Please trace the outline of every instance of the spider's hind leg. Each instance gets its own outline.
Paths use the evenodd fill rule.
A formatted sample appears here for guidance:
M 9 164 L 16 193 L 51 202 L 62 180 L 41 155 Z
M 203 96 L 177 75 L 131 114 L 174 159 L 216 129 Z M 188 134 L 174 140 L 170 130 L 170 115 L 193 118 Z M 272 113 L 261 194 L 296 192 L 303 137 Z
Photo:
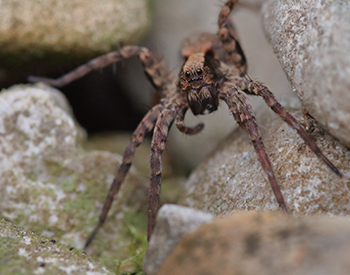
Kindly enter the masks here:
M 264 171 L 267 175 L 269 181 L 279 206 L 284 212 L 288 212 L 287 208 L 285 204 L 283 196 L 278 185 L 278 183 L 274 173 L 272 165 L 267 154 L 266 149 L 261 136 L 252 108 L 249 102 L 247 97 L 244 92 L 239 90 L 232 83 L 227 83 L 222 92 L 220 92 L 220 98 L 226 102 L 230 110 L 238 124 L 243 129 L 248 133 L 250 138 L 257 153 L 259 160 Z
M 166 65 L 160 57 L 152 53 L 146 48 L 135 46 L 126 46 L 117 51 L 111 52 L 93 59 L 87 63 L 80 66 L 76 69 L 68 73 L 57 79 L 53 79 L 34 76 L 28 76 L 28 82 L 43 82 L 56 87 L 62 87 L 84 76 L 93 70 L 97 70 L 122 60 L 130 58 L 134 56 L 138 56 L 143 66 L 147 76 L 157 91 L 164 91 L 168 84 L 172 82 L 173 78 L 169 70 Z
M 256 95 L 261 96 L 269 107 L 276 113 L 292 128 L 297 131 L 299 135 L 314 153 L 336 174 L 340 177 L 342 177 L 342 175 L 338 169 L 334 165 L 322 152 L 319 148 L 316 143 L 308 134 L 305 130 L 293 116 L 280 104 L 270 90 L 262 83 L 258 81 L 243 79 L 239 80 L 235 81 L 235 85 L 239 87 L 248 94 Z
M 233 26 L 233 25 L 229 19 L 229 16 L 231 12 L 238 0 L 228 0 L 221 9 L 219 16 L 218 23 L 218 36 L 221 41 L 224 48 L 227 54 L 227 59 L 239 69 L 242 75 L 246 74 L 247 68 L 247 63 L 246 58 L 238 40 L 237 35 Z

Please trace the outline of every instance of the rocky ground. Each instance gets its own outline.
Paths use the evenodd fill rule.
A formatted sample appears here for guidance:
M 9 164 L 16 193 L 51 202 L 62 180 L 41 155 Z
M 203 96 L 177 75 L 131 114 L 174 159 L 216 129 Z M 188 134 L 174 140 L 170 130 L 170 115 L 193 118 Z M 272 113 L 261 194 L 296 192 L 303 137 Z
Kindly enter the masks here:
M 266 147 L 291 216 L 280 216 L 274 196 L 251 143 L 243 131 L 236 129 L 222 144 L 216 146 L 220 139 L 232 130 L 234 122 L 227 109 L 218 116 L 211 116 L 212 121 L 203 134 L 190 138 L 170 136 L 168 145 L 174 154 L 165 155 L 163 201 L 174 202 L 209 212 L 205 214 L 190 209 L 167 206 L 160 213 L 158 225 L 147 254 L 144 269 L 149 274 L 227 274 L 228 270 L 243 274 L 347 274 L 348 220 L 350 205 L 350 152 L 348 148 L 348 61 L 349 43 L 347 34 L 349 11 L 348 5 L 340 1 L 324 1 L 314 5 L 309 2 L 291 5 L 275 0 L 269 0 L 262 8 L 264 30 L 294 90 L 301 99 L 302 107 L 291 93 L 282 95 L 283 90 L 292 91 L 282 72 L 273 70 L 279 66 L 262 34 L 255 2 L 243 2 L 235 16 L 243 47 L 247 53 L 250 75 L 264 81 L 286 108 L 295 116 L 317 143 L 326 156 L 339 168 L 344 177 L 338 178 L 316 157 L 293 130 L 267 108 L 262 112 L 258 103 L 253 103 Z M 38 274 L 102 274 L 124 270 L 141 272 L 141 262 L 147 244 L 145 239 L 148 180 L 149 147 L 141 147 L 133 168 L 114 204 L 104 226 L 86 253 L 103 264 L 93 261 L 80 250 L 95 224 L 116 168 L 121 162 L 121 153 L 130 135 L 102 136 L 87 144 L 85 131 L 76 121 L 64 96 L 58 91 L 42 84 L 16 86 L 0 92 L 0 213 L 7 221 L 0 222 L 1 273 Z M 166 54 L 165 59 L 172 69 L 180 64 L 173 61 L 176 57 L 180 40 L 193 31 L 216 31 L 215 23 L 219 8 L 213 13 L 212 1 L 189 1 L 157 1 L 154 7 L 155 17 L 150 38 L 145 44 Z M 215 150 L 192 173 L 183 189 L 179 177 L 173 174 L 173 162 L 185 168 L 195 166 L 209 150 Z M 144 103 L 145 82 L 135 81 L 141 73 L 133 71 L 125 76 L 132 87 L 141 86 L 143 94 L 135 94 Z M 11 22 L 12 30 L 24 25 L 28 17 L 10 19 L 3 15 L 2 19 Z M 147 13 L 141 10 L 131 15 L 142 14 L 144 20 L 140 29 L 148 29 Z M 0 80 L 5 73 L 16 76 L 15 72 L 0 67 Z M 15 2 L 10 6 L 0 2 L 1 7 L 20 9 Z M 99 26 L 98 19 L 87 22 L 89 26 Z M 105 51 L 114 45 L 107 38 Z M 187 119 L 186 124 L 197 123 L 198 119 Z M 192 232 L 177 245 L 180 238 L 188 232 Z M 145 33 L 136 36 L 128 35 L 138 41 Z M 250 210 L 268 211 L 268 213 L 254 212 Z M 174 190 L 168 186 L 181 186 Z M 197 228 L 203 221 L 207 224 Z

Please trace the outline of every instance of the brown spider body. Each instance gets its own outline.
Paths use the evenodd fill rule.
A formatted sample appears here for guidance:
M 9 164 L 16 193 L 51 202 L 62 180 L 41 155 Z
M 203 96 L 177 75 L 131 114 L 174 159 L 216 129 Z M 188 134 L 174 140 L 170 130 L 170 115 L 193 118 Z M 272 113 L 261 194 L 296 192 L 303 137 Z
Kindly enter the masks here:
M 219 62 L 211 57 L 202 52 L 192 54 L 188 57 L 184 65 L 180 74 L 180 79 L 179 83 L 182 91 L 186 93 L 188 104 L 194 115 L 203 114 L 207 110 L 210 112 L 217 110 L 219 102 L 218 101 L 218 87 L 222 80 L 222 73 L 215 74 L 215 66 L 219 67 Z M 212 64 L 215 60 L 217 64 Z M 212 59 L 211 63 L 208 59 Z
M 152 235 L 155 224 L 155 220 L 158 209 L 162 170 L 161 159 L 170 126 L 174 120 L 177 127 L 181 132 L 190 135 L 196 134 L 202 130 L 205 125 L 199 124 L 193 127 L 184 126 L 184 118 L 189 107 L 195 115 L 216 111 L 219 104 L 219 100 L 223 100 L 228 106 L 236 121 L 248 134 L 256 151 L 262 167 L 268 178 L 279 206 L 284 212 L 288 212 L 259 131 L 253 111 L 246 94 L 261 96 L 270 108 L 297 132 L 314 153 L 334 172 L 339 176 L 341 175 L 337 168 L 324 156 L 316 144 L 292 115 L 288 113 L 264 84 L 246 77 L 247 64 L 244 54 L 237 39 L 237 35 L 228 17 L 231 11 L 238 0 L 228 0 L 220 11 L 218 23 L 218 35 L 206 34 L 195 35 L 185 40 L 182 45 L 182 53 L 184 61 L 178 80 L 173 77 L 163 61 L 147 49 L 136 46 L 126 46 L 118 51 L 112 52 L 97 58 L 56 80 L 30 76 L 29 81 L 36 82 L 41 81 L 59 87 L 67 84 L 95 69 L 99 69 L 128 57 L 138 56 L 144 67 L 145 73 L 155 88 L 162 96 L 160 103 L 152 108 L 145 116 L 133 134 L 130 142 L 125 150 L 122 163 L 112 184 L 103 207 L 98 224 L 87 240 L 85 248 L 89 245 L 106 219 L 114 197 L 118 192 L 123 181 L 132 163 L 136 147 L 142 143 L 146 134 L 154 128 L 151 150 L 151 179 L 149 195 L 148 230 L 148 239 Z

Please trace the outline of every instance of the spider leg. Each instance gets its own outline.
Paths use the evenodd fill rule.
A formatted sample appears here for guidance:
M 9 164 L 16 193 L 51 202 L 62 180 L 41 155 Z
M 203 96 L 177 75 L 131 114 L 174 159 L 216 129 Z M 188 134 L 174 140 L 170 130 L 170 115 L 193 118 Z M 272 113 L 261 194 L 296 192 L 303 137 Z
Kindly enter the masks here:
M 238 0 L 228 0 L 222 7 L 219 15 L 218 24 L 218 36 L 222 43 L 224 48 L 228 55 L 228 60 L 234 64 L 241 72 L 241 76 L 245 74 L 247 70 L 247 64 L 245 56 L 243 51 L 237 38 L 236 37 L 236 33 L 234 29 L 232 24 L 228 18 L 231 12 Z
M 165 144 L 168 134 L 169 129 L 176 115 L 176 110 L 164 109 L 158 118 L 154 130 L 153 137 L 151 147 L 151 155 L 150 159 L 151 171 L 151 180 L 149 194 L 149 201 L 148 224 L 148 230 L 147 234 L 149 240 L 153 232 L 156 220 L 156 216 L 159 206 L 159 198 L 161 186 L 161 174 L 162 172 L 161 155 L 165 148 Z
M 135 46 L 126 46 L 117 51 L 111 52 L 93 59 L 87 63 L 80 66 L 76 69 L 65 75 L 57 79 L 53 79 L 41 77 L 31 76 L 27 77 L 29 82 L 43 82 L 56 87 L 62 87 L 84 76 L 94 70 L 100 69 L 117 62 L 138 55 L 144 67 L 145 72 L 147 76 L 151 81 L 154 87 L 158 90 L 163 90 L 167 85 L 173 81 L 173 78 L 165 63 L 157 56 L 153 54 L 146 48 Z
M 184 118 L 186 113 L 188 109 L 188 107 L 185 107 L 180 111 L 176 117 L 175 122 L 176 125 L 180 132 L 181 132 L 187 135 L 194 135 L 198 133 L 203 130 L 204 126 L 204 124 L 202 123 L 200 123 L 193 127 L 188 127 L 184 125 Z
M 276 113 L 291 127 L 296 130 L 299 135 L 314 153 L 336 174 L 340 177 L 343 175 L 340 172 L 333 164 L 322 152 L 319 148 L 314 140 L 309 136 L 305 130 L 291 114 L 277 101 L 275 97 L 264 84 L 258 81 L 243 79 L 234 82 L 239 87 L 245 92 L 249 94 L 261 96 L 269 107 Z
M 283 196 L 278 185 L 278 183 L 274 173 L 273 168 L 266 151 L 253 111 L 248 99 L 244 93 L 238 90 L 235 86 L 228 82 L 224 87 L 224 91 L 221 91 L 219 95 L 221 99 L 225 101 L 233 115 L 235 119 L 241 128 L 247 131 L 255 149 L 257 153 L 260 162 L 264 171 L 267 175 L 269 181 L 279 206 L 284 212 L 288 212 L 287 208 L 285 204 Z
M 134 132 L 132 138 L 130 142 L 126 148 L 124 153 L 122 163 L 114 179 L 107 196 L 101 213 L 99 219 L 99 221 L 93 232 L 89 236 L 85 244 L 84 249 L 87 249 L 90 244 L 93 240 L 97 233 L 104 223 L 112 203 L 115 195 L 119 192 L 120 187 L 131 166 L 135 151 L 136 147 L 137 147 L 142 143 L 144 139 L 146 134 L 151 131 L 154 126 L 155 122 L 159 116 L 161 112 L 164 107 L 159 104 L 152 108 L 146 115 L 140 123 Z

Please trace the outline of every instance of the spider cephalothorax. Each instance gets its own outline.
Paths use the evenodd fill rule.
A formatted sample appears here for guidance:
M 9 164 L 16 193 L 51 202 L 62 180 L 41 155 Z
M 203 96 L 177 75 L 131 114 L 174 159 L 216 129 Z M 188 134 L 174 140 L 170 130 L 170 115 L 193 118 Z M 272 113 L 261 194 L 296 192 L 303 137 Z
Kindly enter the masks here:
M 288 212 L 270 161 L 263 143 L 253 111 L 246 94 L 262 97 L 268 106 L 277 114 L 291 127 L 297 131 L 300 136 L 315 154 L 338 176 L 342 176 L 338 170 L 319 149 L 317 145 L 291 114 L 277 101 L 275 97 L 264 84 L 258 81 L 245 77 L 247 68 L 246 59 L 239 43 L 236 37 L 236 33 L 228 17 L 231 11 L 238 0 L 228 0 L 221 9 L 218 22 L 218 35 L 204 33 L 190 37 L 183 42 L 181 51 L 185 61 L 180 72 L 179 81 L 173 77 L 163 61 L 149 51 L 148 49 L 136 46 L 126 46 L 118 51 L 112 52 L 97 58 L 56 80 L 38 77 L 30 77 L 29 80 L 33 82 L 43 81 L 54 86 L 63 86 L 86 74 L 92 70 L 101 68 L 129 57 L 138 56 L 144 67 L 145 73 L 156 89 L 162 96 L 160 103 L 153 107 L 145 116 L 133 134 L 130 142 L 125 150 L 122 163 L 112 184 L 103 207 L 98 224 L 87 240 L 85 248 L 91 243 L 106 218 L 114 197 L 118 192 L 123 181 L 131 166 L 135 150 L 142 142 L 146 134 L 154 128 L 151 150 L 151 179 L 149 195 L 148 228 L 148 239 L 152 234 L 159 205 L 162 168 L 161 159 L 170 126 L 174 120 L 178 129 L 185 134 L 192 135 L 200 132 L 203 128 L 203 123 L 193 127 L 184 126 L 184 117 L 189 107 L 195 115 L 217 110 L 220 98 L 226 103 L 238 125 L 248 133 L 263 169 L 267 176 L 279 206 L 284 212 Z

